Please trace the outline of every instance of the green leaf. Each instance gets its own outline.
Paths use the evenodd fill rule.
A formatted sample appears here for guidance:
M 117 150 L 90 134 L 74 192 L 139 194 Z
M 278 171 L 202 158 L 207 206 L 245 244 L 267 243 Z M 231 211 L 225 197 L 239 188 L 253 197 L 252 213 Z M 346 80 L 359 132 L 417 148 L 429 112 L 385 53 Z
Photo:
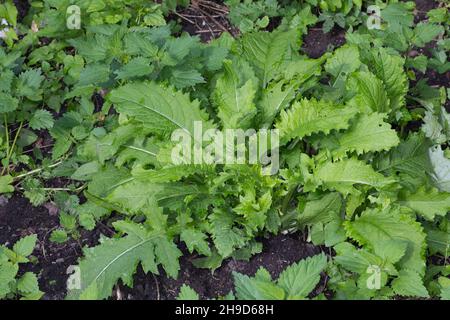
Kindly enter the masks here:
M 235 248 L 241 248 L 245 243 L 245 239 L 239 229 L 233 226 L 235 221 L 235 216 L 232 214 L 224 211 L 220 211 L 216 210 L 213 214 L 210 215 L 210 219 L 212 227 L 212 234 L 214 243 L 220 255 L 226 257 L 232 254 Z
M 131 79 L 135 77 L 141 77 L 150 75 L 154 68 L 151 64 L 149 60 L 143 57 L 138 57 L 133 59 L 120 69 L 115 71 L 117 81 L 118 80 L 124 80 Z
M 205 80 L 201 73 L 194 69 L 185 70 L 179 69 L 174 69 L 176 70 L 172 70 L 172 74 L 170 78 L 170 83 L 174 85 L 177 89 L 181 89 L 189 87 L 193 87 L 198 84 L 205 83 Z
M 438 280 L 438 282 L 441 288 L 440 296 L 442 300 L 450 300 L 450 279 L 443 277 L 439 277 Z
M 357 191 L 353 187 L 354 184 L 373 186 L 371 187 L 381 188 L 395 182 L 393 179 L 384 177 L 382 174 L 375 172 L 371 166 L 361 161 L 354 158 L 351 158 L 336 162 L 327 162 L 317 167 L 315 171 L 315 175 L 319 182 L 321 182 L 325 188 L 338 191 L 345 195 Z
M 436 187 L 441 191 L 450 192 L 450 160 L 446 158 L 442 149 L 441 146 L 435 146 L 429 149 L 429 156 L 432 168 L 429 172 Z
M 211 251 L 208 244 L 207 240 L 207 236 L 202 232 L 193 228 L 188 228 L 181 231 L 180 240 L 185 242 L 189 252 L 193 253 L 194 250 L 203 255 L 207 256 L 211 255 Z
M 394 32 L 398 31 L 402 26 L 409 27 L 413 26 L 414 16 L 410 11 L 405 3 L 393 3 L 388 5 L 381 13 L 382 19 L 388 23 L 390 28 L 392 28 Z
M 349 104 L 357 106 L 361 110 L 371 110 L 380 113 L 390 113 L 390 102 L 382 81 L 376 77 L 372 72 L 357 72 L 352 75 L 348 81 L 347 88 L 352 91 L 356 90 L 356 95 Z
M 18 255 L 22 257 L 27 257 L 32 254 L 36 245 L 37 239 L 37 235 L 33 234 L 25 237 L 16 242 L 13 247 L 13 251 Z
M 63 229 L 55 229 L 57 230 L 53 230 L 50 236 L 50 241 L 60 244 L 67 242 L 69 238 L 67 232 Z
M 361 65 L 360 57 L 358 48 L 353 45 L 345 45 L 335 50 L 332 56 L 327 61 L 325 65 L 325 70 L 336 78 L 341 77 L 345 79 L 348 75 L 357 70 L 358 70 Z
M 425 234 L 420 224 L 409 216 L 397 212 L 393 210 L 386 210 L 382 211 L 374 209 L 367 209 L 358 217 L 353 222 L 349 221 L 343 222 L 347 232 L 348 236 L 356 241 L 361 245 L 371 248 L 376 247 L 376 244 L 384 241 L 395 240 L 404 241 L 408 243 L 408 248 L 406 254 L 398 263 L 400 267 L 409 269 L 423 275 L 425 271 L 425 264 L 424 255 L 426 246 L 425 239 Z
M 145 272 L 158 273 L 157 265 L 161 262 L 170 277 L 176 277 L 177 273 L 179 269 L 178 258 L 181 254 L 174 244 L 170 244 L 164 234 L 133 230 L 133 232 L 122 238 L 114 239 L 103 239 L 97 247 L 84 249 L 84 258 L 80 261 L 81 289 L 70 292 L 68 298 L 77 298 L 89 289 L 94 284 L 97 289 L 97 299 L 106 299 L 111 295 L 113 287 L 120 278 L 125 285 L 132 286 L 133 280 L 133 275 L 139 262 L 141 262 Z
M 450 227 L 443 230 L 427 228 L 427 240 L 428 248 L 431 254 L 439 253 L 443 256 L 448 257 L 450 250 Z
M 339 213 L 342 205 L 342 200 L 340 194 L 333 192 L 335 193 L 329 193 L 320 198 L 316 200 L 312 200 L 307 202 L 302 212 L 298 216 L 299 229 L 306 225 L 313 225 L 320 222 L 325 224 L 333 220 L 336 214 Z
M 148 204 L 154 200 L 158 201 L 161 205 L 169 206 L 171 204 L 176 204 L 182 201 L 188 196 L 204 195 L 207 191 L 196 185 L 189 185 L 173 183 L 174 184 L 159 184 L 148 182 L 132 181 L 126 183 L 118 182 L 118 186 L 114 190 L 115 186 L 109 186 L 109 190 L 113 189 L 113 191 L 105 198 L 108 202 L 117 206 L 123 209 L 123 212 L 137 213 L 148 207 Z
M 304 99 L 296 103 L 289 109 L 281 112 L 280 120 L 276 123 L 276 127 L 280 130 L 280 138 L 282 143 L 286 143 L 294 138 L 301 138 L 316 133 L 323 132 L 327 134 L 332 130 L 337 130 L 349 128 L 349 121 L 358 113 L 357 109 L 347 106 L 337 106 L 331 102 Z
M 377 265 L 381 263 L 381 259 L 377 257 L 373 254 L 364 249 L 357 249 L 355 246 L 348 242 L 342 242 L 333 247 L 336 253 L 336 256 L 333 261 L 347 270 L 355 273 L 362 274 L 366 273 L 367 268 L 371 265 Z
M 320 275 L 327 265 L 327 259 L 324 253 L 304 259 L 297 263 L 291 265 L 281 273 L 277 283 L 286 293 L 287 299 L 298 298 L 303 298 L 307 297 L 320 281 Z
M 13 186 L 11 185 L 13 181 L 13 177 L 10 175 L 6 175 L 4 176 L 0 176 L 0 194 L 5 193 L 11 193 L 15 190 Z
M 199 300 L 199 296 L 197 292 L 187 285 L 185 284 L 183 284 L 180 289 L 180 292 L 177 298 L 177 300 L 182 300 L 180 301 L 189 300 Z
M 100 64 L 92 64 L 87 66 L 81 71 L 79 81 L 76 86 L 98 85 L 108 81 L 110 73 L 110 69 L 108 65 Z
M 35 111 L 31 119 L 30 120 L 29 124 L 32 129 L 38 130 L 45 129 L 49 129 L 53 127 L 54 121 L 52 116 L 50 112 L 49 111 L 40 109 Z
M 415 28 L 414 31 L 414 36 L 412 40 L 413 44 L 419 47 L 423 47 L 437 37 L 437 36 L 445 31 L 443 26 L 436 24 L 424 22 L 419 22 Z
M 373 69 L 376 76 L 383 81 L 390 103 L 390 110 L 397 110 L 405 105 L 405 96 L 408 90 L 408 79 L 403 67 L 404 65 L 404 58 L 389 53 L 386 49 L 381 48 L 377 51 L 374 51 L 371 57 L 370 65 Z
M 406 140 L 401 142 L 397 147 L 393 149 L 386 155 L 380 155 L 379 158 L 375 161 L 378 172 L 382 172 L 386 174 L 395 174 L 396 172 L 408 175 L 412 177 L 418 177 L 423 179 L 427 179 L 427 172 L 431 171 L 431 165 L 428 153 L 431 145 L 429 140 L 425 139 L 423 135 L 415 134 L 411 134 Z
M 275 118 L 279 113 L 282 110 L 286 109 L 290 104 L 293 99 L 294 99 L 297 87 L 297 83 L 285 85 L 284 81 L 280 81 L 275 84 L 266 88 L 262 92 L 262 96 L 260 101 L 258 104 L 259 117 L 259 121 L 263 127 L 270 127 Z
M 256 113 L 256 107 L 254 103 L 254 99 L 256 94 L 257 82 L 253 71 L 249 65 L 243 61 L 234 62 L 227 60 L 224 63 L 224 73 L 218 79 L 213 94 L 213 99 L 218 108 L 218 115 L 222 122 L 224 128 L 237 128 L 246 129 L 251 126 L 251 122 Z
M 255 67 L 258 78 L 262 80 L 262 87 L 265 88 L 269 82 L 271 80 L 281 71 L 280 68 L 283 62 L 287 57 L 291 45 L 296 41 L 295 36 L 296 38 L 295 30 L 287 32 L 279 32 L 277 31 L 269 33 L 268 32 L 248 33 L 242 37 L 241 42 L 242 50 L 245 58 Z
M 17 22 L 18 11 L 13 1 L 7 1 L 7 2 L 0 5 L 0 16 L 1 18 L 5 18 L 8 23 L 16 28 Z
M 0 299 L 2 299 L 11 292 L 11 283 L 15 281 L 15 277 L 17 274 L 19 269 L 18 264 L 14 264 L 9 262 L 5 262 L 0 264 Z
M 429 295 L 423 283 L 421 276 L 416 272 L 412 270 L 401 270 L 398 277 L 392 281 L 392 287 L 395 293 L 402 296 L 428 298 Z
M 17 283 L 17 287 L 21 294 L 25 296 L 30 295 L 39 294 L 39 292 L 42 296 L 43 292 L 42 294 L 39 289 L 38 280 L 35 274 L 31 272 L 27 272 L 19 279 Z
M 261 275 L 258 276 L 258 273 L 262 273 L 262 267 L 258 272 L 256 276 L 253 278 L 247 276 L 233 271 L 233 275 L 235 283 L 235 287 L 236 295 L 239 300 L 283 300 L 285 297 L 285 293 L 283 289 L 272 283 L 269 275 L 268 279 L 265 275 L 263 279 Z M 267 272 L 266 270 L 263 271 Z
M 194 121 L 202 122 L 204 130 L 212 128 L 212 124 L 208 122 L 208 115 L 201 109 L 197 100 L 191 101 L 188 95 L 170 88 L 167 88 L 152 82 L 147 83 L 138 83 L 128 84 L 112 91 L 109 97 L 110 101 L 114 104 L 118 112 L 133 118 L 155 132 L 163 134 L 167 134 L 172 133 L 175 129 L 180 129 L 191 136 L 194 136 Z
M 340 158 L 344 157 L 348 152 L 354 152 L 359 155 L 369 152 L 375 152 L 386 151 L 398 145 L 400 141 L 395 131 L 391 128 L 390 124 L 384 122 L 383 120 L 385 116 L 377 113 L 370 114 L 362 114 L 353 121 L 349 129 L 343 133 L 339 133 L 332 137 L 336 140 L 337 148 L 332 150 L 332 154 L 337 157 Z
M 400 204 L 408 207 L 417 212 L 428 220 L 433 221 L 436 215 L 445 216 L 450 210 L 450 194 L 445 192 L 439 193 L 435 188 L 427 190 L 424 186 L 413 193 L 402 193 L 399 199 Z
M 19 80 L 17 84 L 17 91 L 19 96 L 26 97 L 33 101 L 38 101 L 42 99 L 41 94 L 42 96 L 42 89 L 40 89 L 41 84 L 45 79 L 42 73 L 41 69 L 29 69 L 19 75 Z
M 17 109 L 19 105 L 19 100 L 7 93 L 1 92 L 0 93 L 0 113 L 4 113 L 11 112 Z

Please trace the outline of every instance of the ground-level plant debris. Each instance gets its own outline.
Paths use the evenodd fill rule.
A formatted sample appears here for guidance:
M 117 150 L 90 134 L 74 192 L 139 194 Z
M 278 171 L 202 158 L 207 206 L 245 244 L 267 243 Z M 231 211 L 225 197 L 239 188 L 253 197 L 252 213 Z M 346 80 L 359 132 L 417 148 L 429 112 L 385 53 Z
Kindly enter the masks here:
M 0 223 L 0 299 L 145 299 L 405 299 L 450 299 L 449 260 L 450 226 L 450 61 L 449 1 L 274 0 L 230 1 L 59 0 L 21 1 L 6 0 L 0 6 Z M 191 271 L 202 275 L 203 284 L 216 274 L 224 275 L 221 286 L 204 288 L 188 278 Z M 284 248 L 268 259 L 267 251 L 276 246 Z

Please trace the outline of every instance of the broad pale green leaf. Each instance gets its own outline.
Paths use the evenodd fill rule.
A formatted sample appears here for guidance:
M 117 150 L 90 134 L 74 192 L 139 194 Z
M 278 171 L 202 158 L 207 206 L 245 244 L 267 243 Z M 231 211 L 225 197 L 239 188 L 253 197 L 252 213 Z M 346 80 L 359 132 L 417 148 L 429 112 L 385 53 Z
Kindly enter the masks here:
M 376 77 L 372 72 L 356 72 L 348 79 L 347 87 L 350 91 L 354 91 L 356 95 L 349 104 L 357 106 L 361 110 L 369 111 L 370 110 L 380 113 L 390 113 L 390 102 L 382 81 Z
M 332 130 L 337 130 L 349 128 L 349 121 L 358 113 L 358 109 L 348 106 L 339 106 L 330 102 L 304 99 L 296 103 L 289 109 L 281 112 L 280 120 L 276 123 L 276 127 L 280 130 L 280 138 L 282 143 L 286 143 L 290 140 L 296 138 L 301 138 L 316 133 L 323 132 L 327 134 Z
M 218 115 L 222 122 L 224 128 L 238 128 L 245 129 L 249 128 L 257 111 L 254 101 L 257 87 L 257 80 L 252 69 L 246 62 L 241 60 L 232 62 L 228 60 L 224 62 L 224 73 L 218 79 L 213 94 L 213 99 L 218 108 Z
M 392 129 L 390 124 L 383 121 L 385 116 L 383 114 L 373 113 L 371 114 L 362 114 L 354 119 L 349 129 L 343 133 L 339 133 L 333 137 L 336 141 L 338 146 L 336 150 L 332 150 L 333 155 L 339 158 L 344 157 L 349 152 L 354 152 L 359 155 L 364 153 L 371 152 L 387 151 L 393 147 L 397 146 L 400 141 L 395 130 Z
M 200 72 L 194 69 L 182 70 L 184 69 L 174 69 L 172 72 L 170 79 L 170 83 L 176 87 L 177 89 L 181 89 L 189 87 L 193 87 L 198 84 L 203 83 L 205 83 L 205 79 L 203 77 Z
M 123 180 L 125 181 L 119 182 L 117 186 L 106 198 L 109 202 L 118 206 L 127 211 L 124 212 L 136 213 L 147 207 L 154 199 L 163 206 L 163 204 L 168 205 L 175 202 L 182 202 L 186 196 L 192 195 L 192 196 L 205 194 L 205 190 L 196 185 L 170 184 L 160 184 L 127 179 Z
M 306 225 L 312 225 L 316 223 L 321 222 L 325 224 L 333 220 L 335 214 L 339 213 L 342 205 L 342 201 L 341 196 L 337 193 L 329 193 L 324 196 L 316 200 L 308 201 L 305 206 L 302 212 L 298 216 L 299 229 Z
M 388 53 L 386 49 L 380 48 L 371 55 L 370 67 L 372 67 L 376 76 L 383 81 L 390 103 L 391 110 L 397 110 L 405 105 L 405 96 L 408 90 L 408 79 L 406 74 L 404 71 L 404 58 Z
M 413 193 L 402 193 L 399 199 L 399 203 L 412 209 L 424 217 L 428 220 L 433 221 L 436 215 L 445 216 L 450 209 L 450 194 L 445 192 L 439 192 L 435 188 L 427 190 L 424 186 Z
M 241 42 L 242 50 L 245 58 L 255 66 L 258 78 L 261 79 L 263 88 L 280 72 L 280 68 L 290 51 L 290 45 L 296 41 L 295 37 L 296 33 L 295 30 L 287 32 L 269 32 L 248 33 L 243 36 Z
M 381 13 L 382 19 L 388 23 L 390 28 L 392 28 L 394 32 L 398 32 L 403 26 L 408 27 L 412 26 L 414 21 L 414 17 L 411 11 L 407 7 L 406 3 L 399 2 L 401 3 L 392 3 L 387 6 Z
M 333 261 L 340 265 L 349 271 L 361 274 L 366 273 L 367 269 L 370 265 L 381 265 L 382 259 L 364 249 L 357 249 L 355 246 L 348 242 L 342 242 L 333 247 L 336 253 L 336 256 Z
M 327 162 L 318 166 L 315 171 L 315 175 L 318 181 L 322 183 L 325 188 L 338 191 L 346 195 L 353 192 L 359 193 L 353 186 L 357 184 L 360 185 L 366 185 L 378 188 L 388 185 L 395 182 L 395 180 L 391 178 L 385 178 L 382 174 L 375 172 L 371 166 L 361 161 L 354 158 L 350 158 L 336 162 Z
M 40 292 L 38 282 L 37 276 L 33 273 L 31 272 L 27 272 L 19 279 L 17 283 L 17 287 L 21 294 L 25 296 L 30 295 L 38 294 L 42 295 L 43 293 Z
M 112 91 L 109 97 L 110 101 L 114 104 L 117 111 L 135 119 L 146 127 L 153 130 L 158 133 L 166 134 L 170 134 L 175 130 L 179 129 L 193 137 L 194 135 L 194 122 L 198 121 L 203 124 L 203 130 L 212 128 L 212 124 L 208 122 L 208 116 L 200 107 L 198 100 L 191 101 L 188 95 L 170 88 L 151 82 L 146 83 L 136 83 L 128 84 Z
M 149 60 L 143 57 L 138 57 L 133 59 L 128 63 L 120 69 L 114 72 L 116 75 L 116 79 L 120 80 L 124 80 L 131 79 L 135 77 L 140 77 L 150 75 L 154 68 L 153 65 L 151 65 Z
M 270 127 L 272 124 L 275 118 L 279 113 L 282 110 L 286 109 L 294 98 L 296 94 L 297 86 L 297 82 L 290 84 L 285 85 L 284 81 L 279 81 L 274 85 L 264 89 L 262 92 L 262 98 L 258 104 L 259 114 L 258 118 L 260 123 L 263 127 Z
M 439 253 L 443 256 L 449 257 L 450 253 L 450 226 L 448 226 L 442 230 L 436 228 L 426 227 L 427 239 L 428 249 L 431 254 Z
M 344 45 L 336 50 L 333 54 L 333 56 L 328 59 L 325 65 L 325 70 L 336 78 L 341 77 L 344 79 L 351 73 L 359 69 L 361 65 L 360 57 L 358 48 L 353 45 Z

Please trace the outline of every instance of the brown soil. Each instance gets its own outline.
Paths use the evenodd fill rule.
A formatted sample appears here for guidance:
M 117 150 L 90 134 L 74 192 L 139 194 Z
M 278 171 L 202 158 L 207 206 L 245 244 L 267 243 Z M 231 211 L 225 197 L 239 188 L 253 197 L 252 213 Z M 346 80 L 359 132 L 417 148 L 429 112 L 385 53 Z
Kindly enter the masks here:
M 67 270 L 69 266 L 77 264 L 77 260 L 82 254 L 81 247 L 95 245 L 99 236 L 100 231 L 96 230 L 90 233 L 83 232 L 82 237 L 78 241 L 72 240 L 64 244 L 58 244 L 52 243 L 49 239 L 51 232 L 59 226 L 58 212 L 44 207 L 33 207 L 28 200 L 15 194 L 11 199 L 0 197 L 0 243 L 10 247 L 18 240 L 22 237 L 32 234 L 37 234 L 38 238 L 38 243 L 33 253 L 37 260 L 36 264 L 27 264 L 20 272 L 30 271 L 37 272 L 41 291 L 45 292 L 44 299 L 63 299 L 66 293 Z
M 322 31 L 321 24 L 319 24 L 309 29 L 308 34 L 303 37 L 303 50 L 309 57 L 314 58 L 318 58 L 328 51 L 332 51 L 332 50 L 345 44 L 345 30 L 340 28 L 336 27 L 331 31 L 329 33 L 325 33 Z
M 232 35 L 235 36 L 239 34 L 239 30 L 232 26 L 227 17 L 229 11 L 227 7 L 220 1 L 196 0 L 192 0 L 190 5 L 186 8 L 178 11 L 170 15 L 169 18 L 178 21 L 182 27 L 183 31 L 188 33 L 193 36 L 199 36 L 203 42 L 208 42 L 220 36 L 224 32 L 228 32 Z
M 415 21 L 416 23 L 427 19 L 426 14 L 429 11 L 433 9 L 438 7 L 439 5 L 438 1 L 428 0 L 416 0 L 416 10 Z
M 13 0 L 14 4 L 15 4 L 19 14 L 18 16 L 18 20 L 22 20 L 24 18 L 28 11 L 30 6 L 29 2 L 26 0 Z

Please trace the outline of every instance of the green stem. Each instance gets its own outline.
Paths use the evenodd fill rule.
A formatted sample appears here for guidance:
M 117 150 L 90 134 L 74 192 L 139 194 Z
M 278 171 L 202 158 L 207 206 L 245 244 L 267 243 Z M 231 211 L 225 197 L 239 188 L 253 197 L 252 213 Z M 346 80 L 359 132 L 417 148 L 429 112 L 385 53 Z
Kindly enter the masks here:
M 4 115 L 5 132 L 6 138 L 6 149 L 7 147 L 6 154 L 7 158 L 9 154 L 9 142 L 10 144 L 9 137 L 9 132 L 8 127 L 7 116 L 5 113 Z M 9 162 L 8 160 L 8 165 L 3 167 L 1 174 L 2 175 L 3 175 L 6 168 L 9 167 Z
M 16 144 L 22 128 L 23 126 L 23 121 L 21 121 L 19 127 L 18 131 L 17 131 L 12 145 L 7 154 L 6 162 L 6 166 L 4 167 L 2 171 L 2 176 L 4 173 L 6 168 L 9 174 L 9 165 L 10 159 L 14 150 Z M 9 146 L 9 142 L 8 140 L 8 144 Z
M 64 162 L 62 160 L 46 167 L 44 167 L 32 170 L 23 174 L 14 177 L 15 181 L 16 180 L 23 178 L 27 176 L 32 175 L 36 173 L 38 173 L 42 171 L 47 168 L 51 168 L 50 169 L 58 166 Z
M 296 191 L 298 186 L 296 185 L 290 189 L 288 193 L 283 200 L 281 211 L 284 215 L 285 214 L 289 206 L 294 195 Z
M 19 127 L 18 131 L 17 131 L 15 136 L 14 139 L 13 143 L 9 151 L 9 153 L 7 157 L 7 162 L 8 166 L 7 167 L 9 173 L 9 166 L 10 158 L 11 158 L 16 144 L 21 131 L 23 126 L 23 121 L 21 121 Z
M 51 192 L 63 191 L 74 192 L 76 193 L 81 191 L 87 187 L 87 184 L 85 184 L 75 189 L 73 188 L 40 188 L 40 190 Z M 24 188 L 20 188 L 20 190 L 24 191 Z

